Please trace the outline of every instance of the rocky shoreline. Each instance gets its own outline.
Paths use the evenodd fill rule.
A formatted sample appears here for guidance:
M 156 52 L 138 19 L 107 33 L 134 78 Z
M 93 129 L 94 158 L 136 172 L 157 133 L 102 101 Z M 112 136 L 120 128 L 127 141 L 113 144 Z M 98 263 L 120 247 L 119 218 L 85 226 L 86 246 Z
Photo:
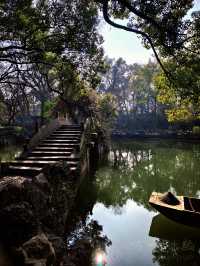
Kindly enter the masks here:
M 53 166 L 48 166 L 47 170 L 31 179 L 19 176 L 11 177 L 7 176 L 2 178 L 0 182 L 0 232 L 2 244 L 7 247 L 14 261 L 14 265 L 44 266 L 53 265 L 73 265 L 69 260 L 64 239 L 65 226 L 68 219 L 69 213 L 75 203 L 75 200 L 80 183 L 80 176 L 74 175 L 70 173 L 67 166 L 60 162 Z

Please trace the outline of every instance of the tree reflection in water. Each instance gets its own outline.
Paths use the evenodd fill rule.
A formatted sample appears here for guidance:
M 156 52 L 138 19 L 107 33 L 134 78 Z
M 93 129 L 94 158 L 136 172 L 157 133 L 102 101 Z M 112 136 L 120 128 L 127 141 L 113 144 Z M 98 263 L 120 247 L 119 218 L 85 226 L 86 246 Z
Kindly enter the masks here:
M 69 215 L 68 223 L 66 226 L 66 230 L 67 240 L 66 238 L 67 245 L 67 249 L 69 257 L 73 265 L 86 266 L 92 265 L 96 266 L 95 261 L 97 255 L 102 254 L 106 254 L 106 248 L 113 244 L 106 235 L 103 235 L 103 227 L 96 221 L 90 219 L 90 215 L 97 200 L 97 192 L 94 177 L 89 177 L 84 180 L 81 186 L 78 194 L 75 207 Z
M 148 143 L 142 142 L 125 141 L 113 144 L 108 164 L 100 168 L 96 173 L 96 179 L 92 178 L 84 181 L 77 199 L 76 209 L 69 215 L 73 222 L 71 227 L 67 228 L 67 232 L 74 232 L 68 240 L 68 246 L 73 254 L 73 244 L 84 238 L 88 239 L 94 249 L 105 250 L 111 243 L 107 237 L 102 235 L 103 228 L 97 222 L 89 220 L 95 203 L 103 203 L 105 207 L 114 209 L 114 214 L 120 214 L 127 209 L 125 207 L 128 200 L 133 200 L 136 204 L 145 208 L 148 210 L 152 210 L 148 203 L 149 195 L 154 191 L 164 192 L 170 189 L 179 195 L 200 196 L 199 178 L 200 174 L 200 145 L 187 144 L 167 142 Z M 153 260 L 161 266 L 186 266 L 184 265 L 193 266 L 200 265 L 198 252 L 199 246 L 198 241 L 194 242 L 186 239 L 178 240 L 164 240 L 158 237 L 156 242 L 156 246 L 153 250 Z M 113 251 L 118 248 L 115 243 L 117 237 L 113 237 L 115 233 L 118 234 L 116 224 L 112 235 L 113 244 L 109 251 L 113 248 Z M 131 236 L 127 240 L 128 246 L 130 241 L 135 244 Z M 90 265 L 89 262 L 82 260 L 82 265 Z M 143 224 L 146 225 L 145 218 L 141 214 L 140 218 L 144 219 Z M 150 248 L 150 255 L 152 251 L 147 242 L 146 249 Z M 141 242 L 146 243 L 143 238 Z M 123 254 L 118 255 L 123 257 Z M 132 257 L 137 258 L 137 255 Z
M 200 145 L 184 144 L 180 143 L 166 142 L 151 143 L 137 142 L 130 141 L 130 142 L 114 143 L 111 150 L 110 155 L 109 165 L 102 168 L 97 172 L 98 201 L 103 203 L 107 207 L 111 206 L 118 209 L 124 205 L 128 199 L 134 200 L 138 205 L 142 205 L 147 209 L 151 209 L 148 203 L 149 195 L 154 191 L 164 192 L 168 190 L 172 190 L 179 195 L 198 196 L 200 193 L 199 179 L 200 173 Z
M 160 240 L 156 240 L 156 247 L 153 251 L 153 260 L 154 264 L 156 262 L 161 266 L 199 266 L 200 264 L 200 256 L 199 251 L 200 245 L 200 241 L 198 242 L 188 240 L 176 241 L 171 241 L 159 239 Z
M 160 214 L 153 217 L 149 233 L 150 236 L 158 238 L 155 242 L 156 246 L 152 251 L 153 257 L 153 263 L 157 262 L 161 266 L 187 266 L 185 265 L 193 266 L 200 265 L 200 256 L 199 252 L 200 244 L 200 228 L 192 227 L 180 224 L 173 221 Z

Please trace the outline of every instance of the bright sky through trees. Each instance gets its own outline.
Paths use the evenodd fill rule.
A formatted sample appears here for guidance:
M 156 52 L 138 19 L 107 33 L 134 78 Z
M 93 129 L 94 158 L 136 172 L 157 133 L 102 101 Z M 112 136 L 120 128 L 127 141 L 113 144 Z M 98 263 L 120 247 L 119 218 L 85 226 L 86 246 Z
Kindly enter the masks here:
M 108 57 L 117 59 L 117 58 L 121 57 L 126 60 L 127 63 L 130 64 L 137 62 L 138 63 L 147 63 L 152 54 L 152 51 L 146 49 L 142 46 L 141 41 L 136 35 L 125 31 L 114 28 L 104 22 L 101 26 L 101 33 L 103 36 L 105 41 L 104 44 L 105 53 Z M 200 0 L 194 0 L 194 7 L 191 11 L 190 13 L 193 11 L 200 10 Z

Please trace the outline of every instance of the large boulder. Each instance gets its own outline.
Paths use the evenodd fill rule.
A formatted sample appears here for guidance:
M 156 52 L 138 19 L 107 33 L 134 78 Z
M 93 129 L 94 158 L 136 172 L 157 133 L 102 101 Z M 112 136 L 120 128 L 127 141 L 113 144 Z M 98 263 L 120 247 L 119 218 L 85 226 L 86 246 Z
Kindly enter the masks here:
M 65 254 L 65 245 L 62 239 L 65 229 L 66 221 L 69 215 L 69 211 L 73 206 L 79 185 L 78 180 L 69 174 L 68 166 L 63 163 L 59 163 L 52 166 L 50 165 L 40 174 L 32 178 L 17 176 L 6 176 L 0 180 L 0 231 L 1 239 L 15 250 L 17 247 L 21 246 L 21 251 L 15 254 L 17 259 L 23 266 L 22 262 L 25 261 L 27 265 L 42 266 L 54 265 L 49 263 L 53 257 L 52 253 L 56 253 L 56 261 L 61 260 Z M 51 235 L 50 240 L 41 233 L 42 232 L 46 235 Z
M 21 254 L 21 257 L 23 257 L 24 263 L 25 265 L 34 266 L 47 266 L 54 265 L 55 261 L 55 252 L 53 247 L 51 243 L 48 239 L 44 233 L 36 235 L 22 245 L 23 246 L 18 249 L 18 254 Z
M 14 245 L 18 245 L 29 239 L 29 238 L 37 232 L 38 228 L 38 222 L 32 209 L 32 206 L 26 202 L 22 202 L 20 203 L 12 204 L 5 207 L 0 210 L 0 231 L 1 241 L 5 242 L 6 243 Z

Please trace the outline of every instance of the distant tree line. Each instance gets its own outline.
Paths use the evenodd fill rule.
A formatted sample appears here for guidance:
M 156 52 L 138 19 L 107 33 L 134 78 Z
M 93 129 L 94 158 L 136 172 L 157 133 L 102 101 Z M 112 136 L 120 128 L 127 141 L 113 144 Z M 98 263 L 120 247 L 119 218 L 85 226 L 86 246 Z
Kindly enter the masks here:
M 103 7 L 103 13 L 105 21 L 114 27 L 123 30 L 136 34 L 141 37 L 143 43 L 146 48 L 151 48 L 154 54 L 159 67 L 159 72 L 155 79 L 154 86 L 157 92 L 157 101 L 165 105 L 167 118 L 170 123 L 184 123 L 192 125 L 199 125 L 200 115 L 200 88 L 199 83 L 200 71 L 200 11 L 193 12 L 191 16 L 187 15 L 189 10 L 193 7 L 195 1 L 191 0 L 160 1 L 158 0 L 147 1 L 115 0 L 100 0 Z M 128 23 L 119 23 L 120 20 L 116 21 L 115 18 L 126 19 Z
M 192 127 L 199 123 L 191 116 L 187 114 L 187 110 L 183 110 L 183 106 L 179 106 L 174 99 L 174 91 L 167 88 L 165 91 L 164 83 L 160 84 L 163 75 L 158 64 L 153 60 L 149 60 L 148 64 L 127 64 L 126 61 L 121 58 L 115 60 L 107 58 L 107 62 L 109 69 L 103 77 L 98 89 L 102 94 L 109 93 L 114 96 L 115 110 L 115 129 L 128 132 L 134 132 L 140 130 L 147 131 L 151 133 L 161 130 L 192 130 Z M 176 112 L 172 118 L 172 111 L 176 109 Z

